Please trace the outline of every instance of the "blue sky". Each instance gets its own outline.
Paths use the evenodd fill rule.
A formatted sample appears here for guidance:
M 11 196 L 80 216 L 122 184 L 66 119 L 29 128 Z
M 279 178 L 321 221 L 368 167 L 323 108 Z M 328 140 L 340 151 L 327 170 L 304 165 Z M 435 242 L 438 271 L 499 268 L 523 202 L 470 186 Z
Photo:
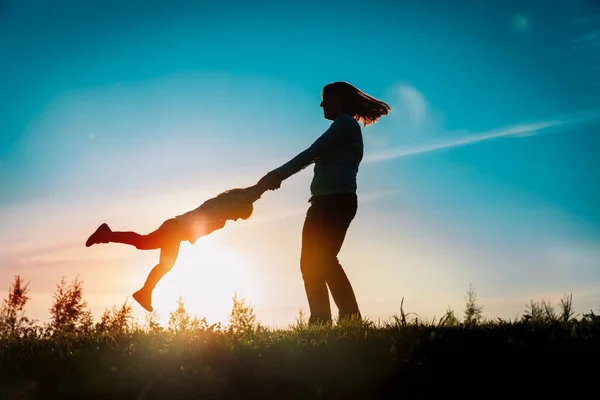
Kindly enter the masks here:
M 423 314 L 441 314 L 448 304 L 458 309 L 470 282 L 474 284 L 490 316 L 517 314 L 531 298 L 556 300 L 568 291 L 583 310 L 600 305 L 600 194 L 596 174 L 600 167 L 597 157 L 600 93 L 600 6 L 592 1 L 484 1 L 358 2 L 218 3 L 137 1 L 99 2 L 8 0 L 0 9 L 0 105 L 5 112 L 0 120 L 0 283 L 7 288 L 14 273 L 21 273 L 43 300 L 63 275 L 82 274 L 98 311 L 132 292 L 156 256 L 118 248 L 78 249 L 91 230 L 104 221 L 129 229 L 151 229 L 175 213 L 184 212 L 230 186 L 249 185 L 308 146 L 328 127 L 319 107 L 321 86 L 334 80 L 346 80 L 393 106 L 391 115 L 363 131 L 367 153 L 359 174 L 360 210 L 340 256 L 369 315 L 384 316 L 397 309 L 401 297 Z M 251 220 L 227 227 L 210 242 L 254 261 L 239 285 L 269 321 L 288 321 L 299 307 L 306 309 L 298 268 L 299 239 L 311 168 L 287 180 L 279 191 L 263 195 Z M 172 297 L 188 270 L 183 267 L 165 280 L 165 299 Z M 223 300 L 231 296 L 230 277 L 220 275 Z M 47 306 L 40 301 L 33 312 L 43 318 Z M 130 278 L 113 281 L 121 270 Z M 202 245 L 195 252 L 200 264 Z

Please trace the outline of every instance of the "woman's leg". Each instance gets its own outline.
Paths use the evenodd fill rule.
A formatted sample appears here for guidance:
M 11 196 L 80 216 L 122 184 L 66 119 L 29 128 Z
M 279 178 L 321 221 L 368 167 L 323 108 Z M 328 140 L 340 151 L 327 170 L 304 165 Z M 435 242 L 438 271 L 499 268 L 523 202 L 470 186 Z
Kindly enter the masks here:
M 344 270 L 337 257 L 344 241 L 348 229 L 357 212 L 357 199 L 355 194 L 338 194 L 324 197 L 316 200 L 319 218 L 316 228 L 315 240 L 317 241 L 315 250 L 316 262 L 315 268 L 320 270 L 329 289 L 339 311 L 339 320 L 348 319 L 354 316 L 361 319 L 360 312 L 352 286 Z
M 302 231 L 302 241 L 300 261 L 300 267 L 310 312 L 309 324 L 331 324 L 331 312 L 329 294 L 323 270 L 319 264 L 319 233 L 320 229 L 319 216 L 320 209 L 318 205 L 311 204 L 306 215 Z

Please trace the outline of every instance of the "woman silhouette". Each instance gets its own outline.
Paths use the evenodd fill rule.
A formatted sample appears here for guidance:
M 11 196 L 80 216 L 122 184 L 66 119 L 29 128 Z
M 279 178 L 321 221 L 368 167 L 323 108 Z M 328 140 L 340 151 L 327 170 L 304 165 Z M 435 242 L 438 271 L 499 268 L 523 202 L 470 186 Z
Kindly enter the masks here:
M 348 319 L 354 317 L 362 319 L 353 289 L 337 257 L 350 224 L 356 215 L 358 206 L 356 176 L 363 157 L 363 142 L 360 121 L 365 126 L 375 123 L 380 117 L 388 114 L 391 109 L 388 104 L 366 94 L 347 82 L 334 82 L 323 87 L 321 105 L 325 119 L 333 121 L 329 128 L 309 147 L 286 163 L 265 175 L 258 183 L 273 191 L 280 187 L 282 181 L 314 163 L 314 175 L 310 186 L 311 196 L 303 227 L 300 267 L 310 311 L 309 323 L 320 323 L 331 324 L 332 320 L 328 288 L 339 311 L 339 320 Z

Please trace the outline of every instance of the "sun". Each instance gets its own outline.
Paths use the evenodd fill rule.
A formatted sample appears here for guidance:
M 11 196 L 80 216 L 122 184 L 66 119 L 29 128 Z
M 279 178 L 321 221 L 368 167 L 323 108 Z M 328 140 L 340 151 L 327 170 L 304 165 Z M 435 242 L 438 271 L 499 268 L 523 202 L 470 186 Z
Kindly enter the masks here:
M 232 296 L 236 293 L 254 303 L 260 295 L 261 291 L 256 278 L 256 268 L 248 255 L 220 242 L 216 238 L 207 236 L 199 239 L 193 246 L 186 242 L 182 242 L 177 262 L 171 271 L 164 276 L 155 289 L 153 296 L 153 306 L 159 316 L 161 325 L 166 326 L 169 318 L 169 312 L 174 310 L 179 296 L 183 298 L 186 310 L 192 315 L 201 318 L 206 317 L 209 323 L 228 323 L 232 305 Z M 136 274 L 137 285 L 141 287 L 149 271 L 156 264 L 152 264 Z M 159 255 L 156 251 L 156 262 Z

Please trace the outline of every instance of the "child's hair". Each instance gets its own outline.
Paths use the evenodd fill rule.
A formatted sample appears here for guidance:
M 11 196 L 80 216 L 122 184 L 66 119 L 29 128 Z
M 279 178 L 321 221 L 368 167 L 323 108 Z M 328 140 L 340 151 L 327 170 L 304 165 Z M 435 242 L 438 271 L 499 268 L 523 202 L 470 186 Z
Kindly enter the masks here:
M 204 203 L 208 208 L 212 208 L 226 219 L 231 219 L 240 218 L 246 220 L 253 214 L 253 204 L 250 200 L 245 190 L 240 188 L 235 188 L 223 192 Z
M 339 81 L 325 85 L 322 90 L 323 94 L 327 92 L 337 96 L 342 100 L 345 111 L 353 116 L 365 126 L 377 122 L 380 117 L 387 115 L 391 111 L 391 107 L 386 103 L 371 96 L 349 83 L 343 81 Z

